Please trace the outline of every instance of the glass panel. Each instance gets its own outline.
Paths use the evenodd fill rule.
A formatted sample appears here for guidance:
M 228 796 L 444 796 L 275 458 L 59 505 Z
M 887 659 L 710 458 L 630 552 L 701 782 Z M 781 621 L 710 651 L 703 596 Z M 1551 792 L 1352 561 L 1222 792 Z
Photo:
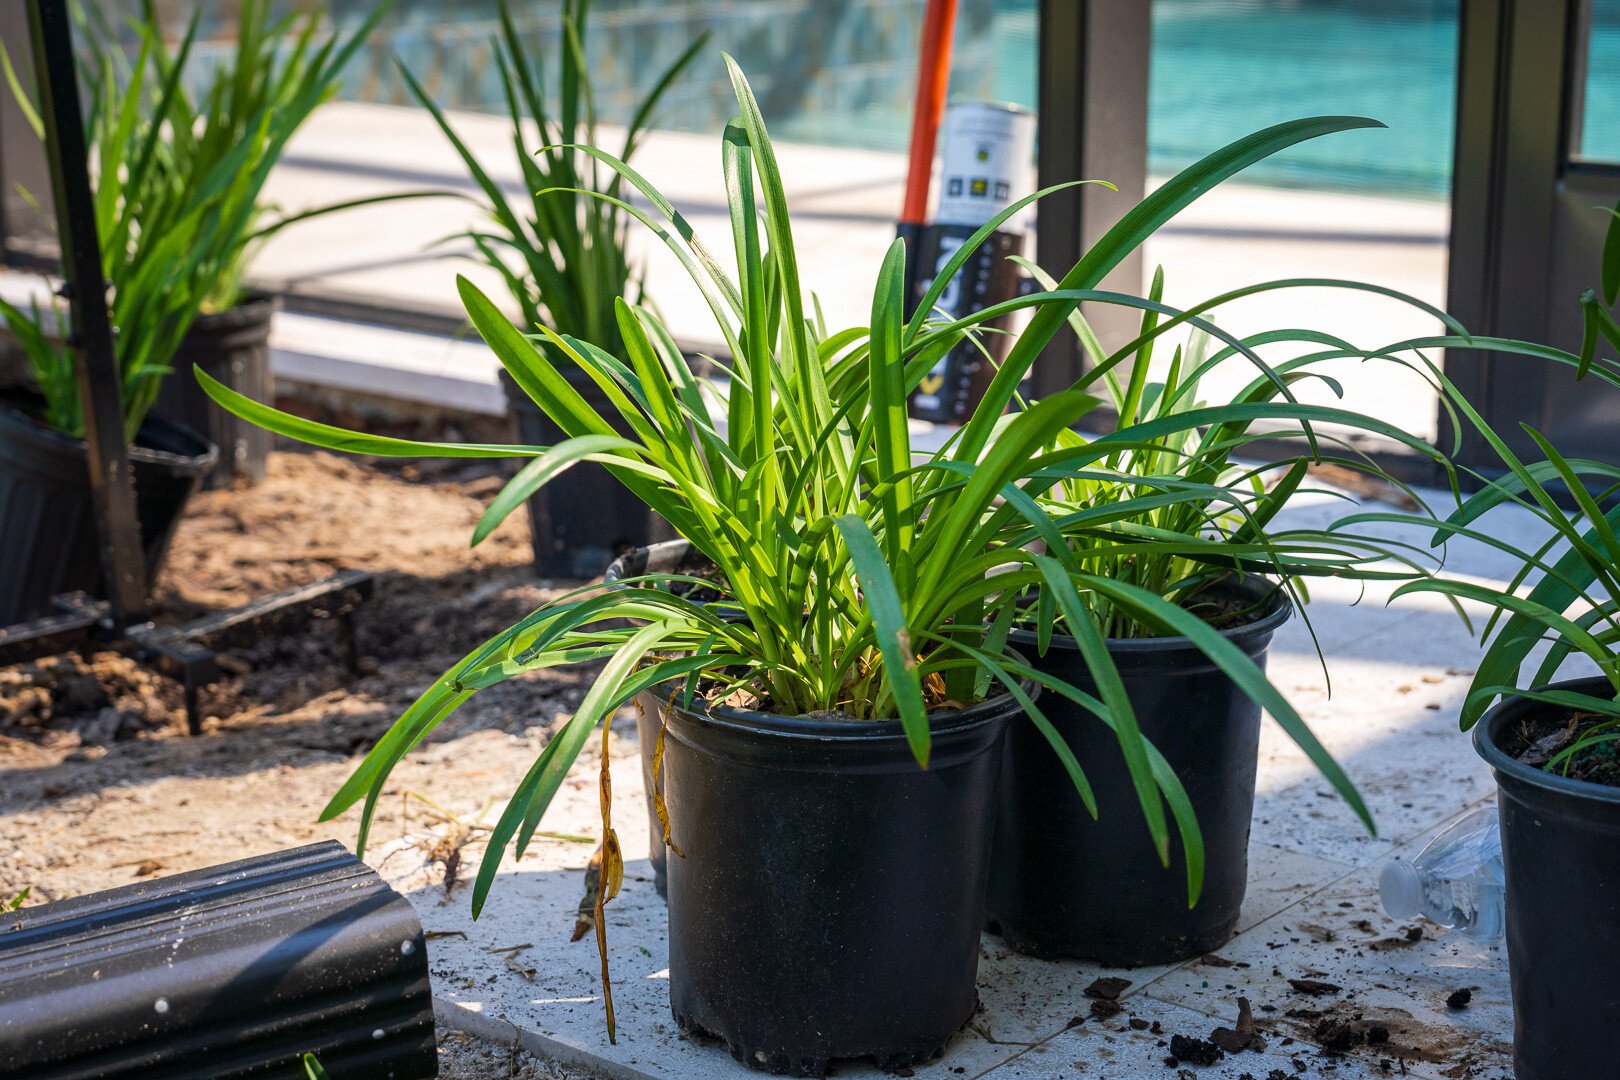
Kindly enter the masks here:
M 587 45 L 602 121 L 622 125 L 665 68 L 702 32 L 711 32 L 709 48 L 666 93 L 636 163 L 723 253 L 729 247 L 717 136 L 737 107 L 719 53 L 737 56 L 762 103 L 799 216 L 796 238 L 807 281 L 833 323 L 862 323 L 869 317 L 871 283 L 900 214 L 921 23 L 926 5 L 919 0 L 592 0 Z M 462 165 L 407 91 L 395 58 L 403 59 L 512 197 L 523 197 L 490 40 L 499 32 L 497 0 L 400 0 L 345 74 L 339 101 L 323 108 L 301 132 L 268 186 L 271 199 L 291 208 L 414 187 L 464 183 Z M 465 271 L 496 294 L 503 284 L 475 263 L 435 256 L 469 251 L 465 242 L 422 251 L 426 242 L 461 231 L 478 220 L 469 204 L 440 201 L 373 207 L 306 223 L 271 240 L 253 268 L 263 282 L 295 281 L 297 289 L 453 315 L 458 309 L 453 275 Z M 1008 100 L 1032 107 L 1036 93 L 1038 0 L 959 0 L 951 96 L 963 100 Z M 678 338 L 694 346 L 713 347 L 718 336 L 695 290 L 656 239 L 637 229 L 630 242 L 647 259 L 649 287 Z M 556 0 L 511 0 L 525 50 L 556 79 L 561 5 Z M 230 57 L 235 5 L 208 4 L 196 54 L 205 63 Z M 373 0 L 327 0 L 338 25 L 351 28 L 373 11 Z M 166 22 L 177 30 L 196 8 L 191 0 L 156 0 Z M 138 10 L 142 0 L 91 0 L 111 15 Z
M 732 53 L 747 72 L 776 138 L 822 145 L 904 152 L 907 142 L 923 4 L 904 0 L 595 0 L 588 45 L 604 120 L 621 124 L 658 75 L 700 32 L 713 35 L 708 60 L 672 90 L 659 114 L 661 128 L 710 134 L 722 127 L 735 109 L 719 58 L 720 50 Z M 488 42 L 496 28 L 496 0 L 400 0 L 387 27 L 344 89 L 345 98 L 393 104 L 409 102 L 390 55 L 396 52 L 447 108 L 494 112 L 502 109 L 497 73 L 489 59 Z M 1011 100 L 1034 106 L 1037 0 L 962 0 L 959 7 L 951 94 L 954 98 Z M 540 56 L 556 56 L 558 22 L 557 5 L 515 4 L 521 33 Z M 372 0 L 333 0 L 339 22 L 357 21 L 370 9 Z
M 1579 143 L 1577 153 L 1581 159 L 1620 163 L 1620 0 L 1591 0 L 1589 11 L 1589 32 L 1581 107 Z
M 1457 58 L 1458 0 L 1155 0 L 1149 111 L 1150 174 L 1155 182 L 1240 135 L 1281 121 L 1310 115 L 1353 114 L 1380 119 L 1388 129 L 1338 133 L 1299 145 L 1252 167 L 1197 202 L 1147 245 L 1148 267 L 1165 266 L 1167 300 L 1179 304 L 1198 302 L 1238 287 L 1286 277 L 1344 277 L 1391 287 L 1440 306 L 1444 302 Z M 1242 334 L 1293 326 L 1328 331 L 1367 348 L 1436 331 L 1439 323 L 1413 308 L 1363 293 L 1314 289 L 1271 293 L 1234 302 L 1217 313 L 1223 328 Z M 1394 420 L 1410 431 L 1434 435 L 1436 401 L 1424 382 L 1383 368 L 1348 361 L 1333 373 L 1343 381 L 1343 399 L 1321 384 L 1302 388 L 1302 397 L 1342 404 Z M 1224 364 L 1209 394 L 1230 392 L 1255 377 L 1252 364 Z

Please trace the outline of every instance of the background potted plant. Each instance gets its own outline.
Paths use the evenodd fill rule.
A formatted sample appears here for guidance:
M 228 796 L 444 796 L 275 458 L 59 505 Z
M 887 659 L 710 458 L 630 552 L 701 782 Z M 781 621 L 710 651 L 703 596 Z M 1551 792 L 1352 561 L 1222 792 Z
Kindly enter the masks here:
M 1183 827 L 1169 868 L 1156 859 L 1141 815 L 1126 813 L 1139 798 L 1107 726 L 1077 703 L 1053 702 L 1047 713 L 1095 786 L 1078 792 L 1032 729 L 1016 725 L 1009 736 L 988 906 L 993 926 L 1018 950 L 1047 958 L 1084 956 L 1115 967 L 1166 963 L 1213 951 L 1232 936 L 1245 892 L 1261 715 L 1261 704 L 1211 660 L 1217 639 L 1264 670 L 1268 641 L 1302 599 L 1301 578 L 1400 579 L 1424 572 L 1405 544 L 1341 528 L 1278 525 L 1280 512 L 1307 488 L 1311 467 L 1325 464 L 1362 473 L 1416 499 L 1353 447 L 1353 435 L 1379 435 L 1443 462 L 1429 444 L 1383 421 L 1340 408 L 1300 403 L 1291 390 L 1309 379 L 1334 388 L 1321 365 L 1346 358 L 1399 362 L 1308 330 L 1279 330 L 1237 339 L 1210 322 L 1211 311 L 1247 295 L 1302 286 L 1368 288 L 1352 282 L 1275 281 L 1242 288 L 1181 311 L 1162 304 L 1162 272 L 1145 298 L 1116 300 L 1144 309 L 1139 337 L 1109 353 L 1076 315 L 1071 318 L 1092 362 L 1080 383 L 1107 392 L 1117 420 L 1104 440 L 1063 431 L 1058 447 L 1093 451 L 1084 470 L 1057 482 L 1040 501 L 1050 520 L 1020 539 L 1067 547 L 1086 576 L 1162 597 L 1203 625 L 1201 639 L 1131 613 L 1100 588 L 1082 589 L 1079 612 L 1058 612 L 1047 598 L 1020 617 L 1010 639 L 1038 668 L 1096 695 L 1103 691 L 1097 673 L 1116 674 L 1147 739 L 1183 784 L 1197 820 Z M 1348 780 L 1304 728 L 1285 715 L 1279 720 L 1368 825 L 1373 824 Z M 1227 362 L 1253 364 L 1256 377 L 1223 401 L 1203 397 L 1208 374 Z M 1155 346 L 1169 333 L 1192 330 L 1185 348 L 1178 343 L 1160 375 L 1151 375 Z M 1298 449 L 1243 463 L 1258 440 Z M 1260 359 L 1261 348 L 1300 350 L 1274 365 Z M 1449 322 L 1443 314 L 1410 298 L 1402 298 Z
M 574 144 L 601 145 L 595 93 L 586 52 L 589 0 L 563 0 L 555 100 L 542 67 L 526 47 L 507 0 L 499 4 L 500 32 L 491 43 L 511 126 L 512 151 L 529 198 L 516 207 L 417 79 L 401 64 L 402 75 L 413 96 L 430 112 L 479 189 L 477 200 L 487 218 L 455 238 L 471 241 L 475 259 L 497 271 L 525 331 L 544 324 L 561 334 L 590 342 L 617 357 L 624 352 L 613 303 L 619 296 L 636 305 L 644 303 L 643 276 L 627 252 L 631 210 L 619 201 L 625 183 L 619 174 L 574 148 Z M 537 570 L 546 577 L 592 578 L 627 548 L 648 543 L 659 531 L 656 516 L 598 463 L 583 462 L 527 503 Z M 621 161 L 631 161 L 663 96 L 708 41 L 704 33 L 661 73 L 635 109 L 618 154 Z M 561 430 L 504 371 L 501 378 L 522 442 L 548 446 L 564 437 Z M 575 388 L 600 409 L 611 406 L 590 380 L 563 363 Z
M 108 282 L 124 412 L 149 577 L 154 580 L 185 502 L 219 458 L 216 448 L 189 426 L 151 414 L 165 383 L 178 384 L 176 411 L 212 430 L 211 413 L 190 377 L 166 380 L 183 349 L 202 366 L 261 393 L 270 390 L 265 338 L 269 304 L 219 316 L 233 340 L 252 339 L 253 349 L 210 355 L 189 335 L 204 308 L 238 300 L 244 267 L 255 244 L 291 222 L 372 199 L 320 208 L 268 222 L 259 193 L 296 126 L 332 92 L 338 74 L 385 11 L 383 4 L 349 37 L 318 43 L 319 10 L 270 21 L 268 0 L 246 0 L 234 63 L 216 70 L 206 93 L 195 103 L 185 83 L 200 13 L 193 16 L 177 48 L 170 50 L 151 4 L 131 25 L 136 44 L 132 59 L 105 28 L 91 23 L 88 56 L 82 68 L 88 104 L 86 131 L 96 196 L 97 228 Z M 15 558 L 0 569 L 0 625 L 40 613 L 52 595 L 76 589 L 96 592 L 100 576 L 72 355 L 61 343 L 72 333 L 60 306 L 35 304 L 27 312 L 0 301 L 0 311 L 26 359 L 33 386 L 7 389 L 0 412 L 0 481 Z M 222 427 L 232 461 L 240 447 L 265 447 L 263 433 L 245 436 L 248 425 L 232 423 Z M 12 79 L 12 90 L 41 138 L 44 130 L 22 87 Z
M 704 579 L 740 617 L 675 594 L 681 575 L 654 575 L 567 594 L 477 649 L 409 709 L 330 805 L 329 815 L 377 798 L 393 765 L 472 692 L 524 670 L 598 660 L 606 663 L 579 710 L 543 751 L 496 826 L 475 886 L 474 905 L 484 903 L 506 845 L 524 847 L 590 731 L 640 692 L 655 691 L 664 707 L 657 743 L 668 804 L 672 1007 L 681 1025 L 720 1034 L 743 1061 L 779 1070 L 817 1072 L 844 1055 L 901 1064 L 934 1054 L 971 1014 L 1000 726 L 1019 713 L 1051 739 L 1078 786 L 1087 780 L 1033 698 L 1035 685 L 1090 705 L 1116 730 L 1160 859 L 1169 860 L 1168 818 L 1191 819 L 1184 791 L 1139 734 L 1128 697 L 1105 690 L 1100 701 L 1031 668 L 1004 645 L 1020 595 L 1049 589 L 1060 611 L 1081 611 L 1076 581 L 1107 591 L 1126 610 L 1198 637 L 1217 637 L 1173 604 L 1142 589 L 1082 578 L 1067 547 L 1045 554 L 1005 543 L 1045 516 L 1021 491 L 1040 493 L 1089 452 L 1049 447 L 1098 400 L 1073 390 L 1007 414 L 1018 380 L 997 382 L 957 441 L 928 455 L 911 451 L 905 397 L 942 354 L 997 311 L 945 323 L 903 316 L 904 247 L 892 248 L 878 278 L 871 325 L 831 332 L 806 315 L 780 174 L 751 91 L 731 66 L 742 118 L 727 127 L 723 153 L 740 276 L 733 283 L 666 199 L 614 156 L 587 148 L 645 195 L 657 215 L 633 211 L 667 243 L 699 286 L 733 355 L 722 436 L 703 385 L 648 308 L 617 304 L 623 357 L 546 328 L 531 342 L 469 283 L 461 289 L 474 323 L 512 376 L 569 436 L 551 448 L 421 444 L 366 436 L 287 416 L 203 379 L 219 402 L 282 433 L 333 448 L 381 454 L 532 457 L 489 507 L 475 540 L 570 464 L 593 457 L 659 512 L 719 570 Z M 1211 183 L 1276 149 L 1346 124 L 1332 119 L 1287 125 L 1203 162 L 1185 184 L 1137 209 L 1056 289 L 1014 302 L 1038 310 L 1010 354 L 1028 364 L 1113 263 Z M 1273 711 L 1304 725 L 1246 657 L 1215 642 L 1214 661 Z M 622 854 L 605 815 L 597 917 L 622 878 Z M 557 368 L 563 360 L 582 370 L 614 408 L 603 416 Z M 995 219 L 940 272 L 937 291 L 1002 220 Z

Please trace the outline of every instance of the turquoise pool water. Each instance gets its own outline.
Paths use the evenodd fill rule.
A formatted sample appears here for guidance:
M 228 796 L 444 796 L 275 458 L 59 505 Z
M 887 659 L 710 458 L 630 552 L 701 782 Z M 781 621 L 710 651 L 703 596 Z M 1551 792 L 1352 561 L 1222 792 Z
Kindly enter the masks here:
M 1388 129 L 1345 133 L 1297 147 L 1249 171 L 1250 179 L 1279 184 L 1444 197 L 1450 185 L 1459 0 L 1154 0 L 1149 130 L 1151 169 L 1167 174 L 1246 131 L 1306 114 L 1350 113 L 1378 118 Z M 900 151 L 906 146 L 921 0 L 595 0 L 591 47 L 608 118 L 623 119 L 639 85 L 645 85 L 697 32 L 711 31 L 714 55 L 672 91 L 659 121 L 665 126 L 694 131 L 716 131 L 732 111 L 717 56 L 720 48 L 735 54 L 754 80 L 773 130 L 782 138 Z M 345 93 L 374 100 L 404 101 L 389 51 L 400 53 L 450 107 L 497 109 L 500 99 L 485 44 L 492 28 L 493 0 L 400 0 L 386 47 L 360 62 Z M 1035 103 L 1036 0 L 961 0 L 952 95 Z M 1582 138 L 1587 157 L 1620 160 L 1620 0 L 1594 0 L 1592 46 Z M 536 53 L 555 55 L 556 3 L 518 0 L 517 7 Z M 370 0 L 335 0 L 339 14 L 350 18 Z

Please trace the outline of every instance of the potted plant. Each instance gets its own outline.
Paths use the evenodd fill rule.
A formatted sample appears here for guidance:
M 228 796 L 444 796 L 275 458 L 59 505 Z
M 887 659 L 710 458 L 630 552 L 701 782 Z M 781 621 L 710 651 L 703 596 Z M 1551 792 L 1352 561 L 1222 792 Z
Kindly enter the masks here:
M 1509 554 L 1519 566 L 1503 587 L 1443 578 L 1411 583 L 1396 592 L 1432 591 L 1492 608 L 1480 636 L 1485 648 L 1459 718 L 1497 779 L 1508 957 L 1515 1019 L 1514 1074 L 1521 1080 L 1577 1080 L 1613 1072 L 1609 1033 L 1620 1020 L 1620 955 L 1613 929 L 1620 916 L 1620 600 L 1620 468 L 1599 461 L 1566 458 L 1543 433 L 1522 425 L 1544 459 L 1526 462 L 1464 401 L 1459 401 L 1460 422 L 1473 424 L 1500 458 L 1506 473 L 1485 485 L 1434 531 L 1433 544 L 1462 537 Z M 1602 302 L 1592 290 L 1582 297 L 1587 329 L 1580 356 L 1529 343 L 1496 339 L 1428 339 L 1417 344 L 1425 348 L 1481 348 L 1561 363 L 1620 387 L 1620 365 L 1595 355 L 1600 340 L 1620 349 L 1620 330 L 1610 312 L 1620 294 L 1620 225 L 1612 225 L 1605 248 Z M 1517 506 L 1546 524 L 1546 541 L 1520 548 L 1491 529 L 1486 515 L 1501 506 Z M 1594 674 L 1555 682 L 1572 663 Z M 1376 519 L 1404 523 L 1396 515 Z
M 988 905 L 991 924 L 1017 950 L 1046 958 L 1079 957 L 1124 967 L 1172 962 L 1214 951 L 1233 934 L 1244 898 L 1262 705 L 1211 660 L 1211 645 L 1238 651 L 1263 671 L 1269 640 L 1302 601 L 1300 581 L 1313 577 L 1399 579 L 1427 572 L 1401 544 L 1342 528 L 1280 527 L 1278 514 L 1308 486 L 1311 467 L 1324 464 L 1366 474 L 1416 499 L 1351 444 L 1352 435 L 1378 435 L 1443 462 L 1433 447 L 1393 425 L 1346 409 L 1299 403 L 1292 390 L 1308 379 L 1335 385 L 1319 368 L 1331 360 L 1383 357 L 1307 330 L 1284 330 L 1236 338 L 1209 321 L 1209 311 L 1249 294 L 1310 285 L 1368 288 L 1352 282 L 1276 281 L 1238 289 L 1181 312 L 1162 304 L 1162 270 L 1144 300 L 1120 301 L 1144 308 L 1139 337 L 1113 352 L 1104 350 L 1082 320 L 1075 326 L 1092 362 L 1081 383 L 1108 394 L 1116 421 L 1105 439 L 1064 431 L 1055 445 L 1087 453 L 1086 470 L 1058 481 L 1039 501 L 1049 520 L 1011 540 L 1066 547 L 1086 573 L 1162 598 L 1217 636 L 1198 639 L 1121 608 L 1104 590 L 1084 589 L 1079 612 L 1033 607 L 1015 625 L 1010 641 L 1039 669 L 1096 695 L 1101 672 L 1116 673 L 1149 742 L 1185 788 L 1197 821 L 1186 823 L 1169 867 L 1155 858 L 1141 815 L 1122 812 L 1139 798 L 1107 727 L 1080 704 L 1058 700 L 1047 714 L 1093 783 L 1091 792 L 1078 791 L 1031 727 L 1015 726 L 1009 735 Z M 1342 772 L 1303 728 L 1281 714 L 1277 718 L 1370 827 L 1371 819 Z M 1205 402 L 1208 374 L 1228 362 L 1254 365 L 1254 379 L 1224 402 Z M 1160 373 L 1149 373 L 1168 333 L 1189 331 Z M 1286 448 L 1262 461 L 1239 461 L 1261 439 Z M 1273 366 L 1261 359 L 1257 349 L 1293 348 L 1297 354 Z M 1403 297 L 1449 323 L 1441 312 Z M 1049 289 L 1059 286 L 1030 266 Z
M 375 454 L 529 458 L 484 514 L 475 542 L 560 472 L 585 459 L 600 461 L 713 565 L 715 574 L 652 573 L 566 594 L 474 650 L 412 705 L 333 799 L 327 817 L 364 803 L 360 840 L 392 767 L 473 692 L 524 671 L 594 661 L 604 665 L 577 711 L 541 752 L 496 823 L 473 889 L 475 911 L 485 904 L 507 845 L 523 849 L 592 730 L 641 692 L 655 695 L 667 831 L 672 1010 L 683 1029 L 717 1034 L 743 1062 L 778 1071 L 821 1073 L 838 1057 L 870 1057 L 895 1068 L 933 1056 L 971 1016 L 1002 730 L 1014 719 L 1046 734 L 1077 786 L 1088 782 L 1036 699 L 1038 690 L 1091 707 L 1115 732 L 1160 860 L 1169 860 L 1169 820 L 1191 821 L 1185 791 L 1140 734 L 1129 698 L 1105 675 L 1095 697 L 1031 667 L 1006 642 L 1022 596 L 1040 589 L 1062 613 L 1082 611 L 1081 589 L 1100 591 L 1135 617 L 1188 634 L 1245 690 L 1302 732 L 1304 724 L 1248 658 L 1178 606 L 1135 586 L 1088 575 L 1065 544 L 1044 553 L 1007 542 L 1049 519 L 1032 501 L 1056 480 L 1084 469 L 1093 450 L 1052 447 L 1098 400 L 1076 389 L 1030 404 L 1016 400 L 1018 378 L 1082 300 L 1103 298 L 1094 285 L 1134 245 L 1214 183 L 1272 151 L 1362 121 L 1312 120 L 1278 126 L 1215 154 L 1128 215 L 1057 288 L 1011 302 L 1036 311 L 975 415 L 950 445 L 924 454 L 909 445 L 906 394 L 947 350 L 1001 310 L 943 323 L 928 317 L 934 298 L 1003 218 L 993 219 L 944 267 L 919 314 L 904 318 L 904 245 L 891 247 L 877 278 L 870 325 L 831 331 L 807 311 L 777 162 L 748 82 L 727 58 L 740 113 L 721 144 L 739 275 L 727 276 L 671 204 L 615 156 L 585 147 L 651 201 L 656 213 L 638 213 L 690 271 L 731 351 L 723 428 L 702 384 L 650 309 L 616 303 L 624 356 L 549 329 L 527 338 L 471 283 L 460 283 L 470 317 L 510 374 L 568 436 L 552 447 L 426 444 L 364 435 L 292 417 L 198 376 L 220 404 L 281 433 L 326 447 Z M 602 910 L 622 881 L 623 860 L 609 815 L 609 755 L 604 746 L 597 933 L 613 1037 Z M 612 409 L 597 409 L 558 368 L 564 362 L 584 373 Z M 694 603 L 673 588 L 693 581 L 720 593 L 720 604 Z
M 473 258 L 497 272 L 525 330 L 541 325 L 596 345 L 615 357 L 624 353 L 614 307 L 616 297 L 637 305 L 645 303 L 643 274 L 628 253 L 628 230 L 634 211 L 622 202 L 623 178 L 571 144 L 601 145 L 595 92 L 586 51 L 589 0 L 563 0 L 556 96 L 550 100 L 544 72 L 525 46 L 507 0 L 498 7 L 500 32 L 490 43 L 510 121 L 513 154 L 529 196 L 526 207 L 516 207 L 413 74 L 401 64 L 402 77 L 414 98 L 429 111 L 480 190 L 476 200 L 486 218 L 455 238 L 471 242 Z M 536 568 L 545 577 L 592 578 L 600 574 L 617 554 L 656 538 L 656 517 L 599 463 L 580 464 L 528 501 Z M 663 96 L 708 41 L 704 33 L 659 75 L 635 109 L 617 156 L 631 162 Z M 560 428 L 503 371 L 501 379 L 521 442 L 548 445 L 564 437 Z M 609 407 L 592 382 L 565 362 L 560 365 L 581 392 L 599 408 Z
M 263 436 L 235 423 L 216 429 L 191 378 L 167 380 L 176 356 L 186 356 L 243 387 L 269 392 L 265 344 L 270 304 L 255 300 L 236 311 L 245 263 L 257 242 L 292 222 L 368 199 L 266 221 L 259 192 L 297 125 L 332 92 L 338 74 L 384 12 L 381 6 L 350 38 L 317 44 L 319 12 L 270 21 L 268 0 L 246 0 L 234 63 L 217 70 L 200 102 L 194 102 L 184 82 L 200 15 L 194 15 L 177 49 L 169 50 L 151 4 L 132 25 L 137 49 L 129 60 L 108 31 L 91 24 L 90 57 L 82 67 L 88 106 L 86 132 L 96 194 L 97 226 L 107 281 L 125 420 L 149 580 L 155 577 L 185 502 L 219 459 L 217 448 L 184 423 L 152 414 L 165 384 L 178 384 L 176 414 L 224 436 L 232 461 L 241 447 L 264 447 Z M 8 388 L 0 398 L 0 482 L 17 557 L 0 570 L 0 625 L 41 614 L 52 595 L 77 589 L 97 591 L 101 575 L 83 440 L 83 425 L 63 307 L 35 305 L 27 312 L 0 301 L 0 311 L 26 358 L 33 386 Z M 248 350 L 209 354 L 204 342 L 219 327 L 228 328 L 227 340 L 252 344 Z M 216 326 L 191 337 L 199 313 L 220 305 Z M 19 84 L 11 88 L 41 138 L 44 128 Z

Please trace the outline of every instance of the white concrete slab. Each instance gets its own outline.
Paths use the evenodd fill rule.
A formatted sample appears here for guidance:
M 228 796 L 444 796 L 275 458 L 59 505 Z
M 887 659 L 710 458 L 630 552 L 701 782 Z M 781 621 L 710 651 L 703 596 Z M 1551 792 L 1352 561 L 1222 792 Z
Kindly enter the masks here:
M 1235 939 L 1213 960 L 1115 973 L 1088 964 L 1042 962 L 1011 954 L 995 936 L 984 938 L 979 981 L 983 1010 L 938 1061 L 913 1071 L 925 1077 L 1099 1077 L 1140 1080 L 1159 1076 L 1265 1080 L 1317 1077 L 1358 1080 L 1402 1074 L 1436 1080 L 1504 1080 L 1510 1073 L 1511 1016 L 1503 953 L 1422 922 L 1396 922 L 1381 916 L 1376 893 L 1376 872 L 1393 851 L 1411 856 L 1440 826 L 1492 794 L 1492 781 L 1455 724 L 1477 648 L 1439 599 L 1422 596 L 1385 610 L 1388 586 L 1374 586 L 1360 605 L 1356 583 L 1323 582 L 1312 606 L 1335 673 L 1332 698 L 1297 621 L 1278 636 L 1270 672 L 1358 783 L 1382 830 L 1373 839 L 1274 724 L 1263 735 L 1248 897 Z M 601 1015 L 594 945 L 566 941 L 591 845 L 550 840 L 501 874 L 484 919 L 469 920 L 464 886 L 447 904 L 433 874 L 421 872 L 421 848 L 402 843 L 380 861 L 385 874 L 408 893 L 434 938 L 429 946 L 442 1023 L 526 1046 L 553 1059 L 630 1078 L 747 1077 L 722 1048 L 681 1038 L 668 1017 L 664 906 L 654 896 L 645 862 L 631 862 L 625 893 L 608 909 L 620 1042 L 608 1046 Z M 1214 1027 L 1235 1025 L 1238 996 L 1249 998 L 1268 1049 L 1228 1056 L 1210 1067 L 1165 1064 L 1171 1034 L 1207 1038 Z M 644 851 L 646 826 L 632 742 L 616 742 L 615 818 L 627 853 Z M 544 827 L 592 835 L 599 832 L 589 760 L 564 790 Z M 1389 1041 L 1333 1055 L 1316 1045 L 1317 1025 L 1326 1018 L 1386 1028 Z M 1131 979 L 1116 1018 L 1094 1019 L 1083 989 L 1103 973 Z M 1523 511 L 1505 511 L 1492 524 L 1497 534 L 1532 542 L 1542 527 Z M 1490 581 L 1495 557 L 1477 545 L 1454 554 L 1452 570 Z M 1315 998 L 1295 992 L 1289 978 L 1311 978 L 1340 987 Z M 1474 994 L 1467 1010 L 1449 1010 L 1445 997 L 1466 985 Z M 838 1075 L 876 1075 L 870 1067 L 849 1065 Z M 509 965 L 503 948 L 526 944 Z
M 1266 1048 L 1227 1055 L 1207 1066 L 1168 1062 L 1170 1038 L 1176 1034 L 1206 1039 L 1214 1026 L 1233 1026 L 1238 1011 L 1234 1001 L 1229 1015 L 1213 1019 L 1202 1013 L 1143 996 L 1132 1000 L 1130 1010 L 1108 1023 L 1088 1022 L 1032 1048 L 988 1075 L 994 1080 L 1134 1080 L 1138 1078 L 1216 1080 L 1383 1080 L 1393 1074 L 1374 1061 L 1357 1058 L 1325 1059 L 1313 1049 L 1299 1043 L 1284 1046 L 1279 1039 L 1267 1037 Z M 1140 1030 L 1130 1025 L 1132 1018 L 1150 1026 Z
M 465 885 L 446 898 L 439 874 L 422 860 L 429 843 L 406 842 L 394 845 L 375 859 L 385 875 L 412 898 L 430 938 L 430 956 L 441 1023 L 506 1043 L 515 1041 L 532 1052 L 565 1064 L 598 1067 L 617 1077 L 752 1076 L 718 1045 L 691 1041 L 677 1031 L 668 1013 L 666 908 L 652 888 L 650 869 L 643 859 L 628 863 L 626 888 L 607 909 L 619 1042 L 610 1045 L 605 1034 L 594 938 L 569 942 L 589 845 L 547 842 L 520 863 L 503 868 L 483 918 L 471 920 Z M 979 1074 L 1060 1033 L 1090 1011 L 1084 989 L 1102 976 L 1118 976 L 1132 982 L 1127 997 L 1172 971 L 1172 965 L 1119 971 L 1088 963 L 1038 961 L 1010 951 L 997 937 L 985 935 L 978 986 L 983 1008 L 939 1061 L 913 1070 L 917 1076 Z M 1298 897 L 1342 876 L 1348 867 L 1290 852 L 1258 847 L 1252 854 L 1251 884 L 1239 929 L 1261 924 L 1298 901 Z M 617 769 L 615 816 L 628 851 L 641 851 L 647 828 L 633 816 L 640 794 L 628 767 Z M 586 809 L 580 788 L 566 795 L 555 820 L 572 823 Z M 841 1064 L 838 1075 L 877 1075 L 876 1069 Z

